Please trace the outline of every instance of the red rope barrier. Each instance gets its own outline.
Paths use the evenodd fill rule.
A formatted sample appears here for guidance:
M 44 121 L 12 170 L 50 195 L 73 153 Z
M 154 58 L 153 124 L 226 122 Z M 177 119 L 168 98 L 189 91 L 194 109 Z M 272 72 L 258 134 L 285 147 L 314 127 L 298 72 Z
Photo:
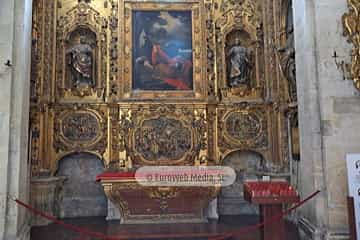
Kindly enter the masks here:
M 282 218 L 287 215 L 294 210 L 298 208 L 308 201 L 315 197 L 316 195 L 320 193 L 320 190 L 318 190 L 312 194 L 292 207 L 284 211 L 280 214 L 272 216 L 272 217 L 258 224 L 247 227 L 242 228 L 239 230 L 234 231 L 223 235 L 224 236 L 213 238 L 208 239 L 211 240 L 222 240 L 235 236 L 239 236 L 237 235 L 248 233 L 252 231 L 262 227 L 266 224 L 274 222 Z
M 96 232 L 91 231 L 87 229 L 68 224 L 60 220 L 55 217 L 42 212 L 23 202 L 17 199 L 11 199 L 21 206 L 29 210 L 35 214 L 54 222 L 54 223 L 62 226 L 75 232 L 77 232 L 83 235 L 86 235 L 90 237 L 94 237 L 98 239 L 107 240 L 125 240 L 129 238 L 123 238 L 108 236 L 102 233 Z M 241 234 L 248 233 L 252 231 L 262 227 L 266 224 L 276 221 L 280 219 L 301 206 L 308 201 L 315 197 L 315 196 L 321 192 L 318 190 L 309 196 L 292 207 L 286 210 L 280 214 L 274 216 L 258 224 L 242 228 L 238 230 L 227 233 L 218 237 L 209 238 L 209 240 L 224 240 L 231 237 L 240 235 Z
M 36 215 L 42 216 L 42 217 L 52 221 L 57 224 L 74 231 L 88 236 L 93 237 L 100 239 L 107 240 L 124 240 L 126 239 L 117 238 L 108 236 L 98 232 L 94 232 L 87 229 L 68 224 L 60 220 L 59 220 L 55 217 L 42 212 L 23 202 L 17 199 L 14 199 L 15 202 L 20 205 L 31 211 Z

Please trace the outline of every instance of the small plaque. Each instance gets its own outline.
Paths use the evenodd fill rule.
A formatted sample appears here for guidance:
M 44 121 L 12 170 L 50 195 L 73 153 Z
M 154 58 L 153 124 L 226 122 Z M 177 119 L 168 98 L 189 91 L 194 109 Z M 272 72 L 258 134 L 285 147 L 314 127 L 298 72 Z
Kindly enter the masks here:
M 346 157 L 347 164 L 348 182 L 349 196 L 353 197 L 354 201 L 355 221 L 356 225 L 357 239 L 360 239 L 360 154 L 347 154 Z

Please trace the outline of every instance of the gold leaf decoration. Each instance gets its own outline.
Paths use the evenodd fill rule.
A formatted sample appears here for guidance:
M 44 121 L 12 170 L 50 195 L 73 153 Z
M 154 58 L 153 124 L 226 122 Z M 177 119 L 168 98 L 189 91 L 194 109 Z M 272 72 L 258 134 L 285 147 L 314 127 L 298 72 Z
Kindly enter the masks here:
M 343 16 L 344 36 L 348 37 L 348 42 L 352 43 L 354 47 L 353 48 L 351 56 L 352 60 L 350 69 L 351 77 L 354 82 L 355 87 L 360 91 L 360 30 L 360 17 L 359 13 L 360 9 L 360 0 L 348 0 L 349 12 L 344 14 Z

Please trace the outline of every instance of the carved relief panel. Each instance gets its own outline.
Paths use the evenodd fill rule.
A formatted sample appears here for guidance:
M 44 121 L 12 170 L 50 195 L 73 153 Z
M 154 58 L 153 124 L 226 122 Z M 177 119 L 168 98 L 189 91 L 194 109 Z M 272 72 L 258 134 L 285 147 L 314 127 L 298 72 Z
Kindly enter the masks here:
M 223 106 L 218 108 L 218 126 L 219 130 L 218 135 L 218 144 L 221 157 L 222 158 L 234 150 L 252 150 L 260 153 L 269 160 L 272 160 L 271 143 L 271 130 L 268 123 L 271 118 L 270 110 L 267 106 L 255 105 L 242 105 L 237 107 L 231 106 Z
M 133 105 L 129 106 L 120 106 L 120 148 L 122 159 L 126 159 L 127 164 L 136 167 L 144 165 L 190 165 L 199 164 L 207 155 L 207 130 L 206 109 L 203 105 L 190 107 L 183 105 Z
M 90 105 L 86 104 L 84 105 L 76 105 L 72 107 L 66 106 L 57 106 L 52 109 L 49 115 L 49 121 L 53 127 L 49 132 L 51 134 L 48 140 L 52 147 L 48 148 L 48 156 L 54 160 L 50 163 L 51 167 L 51 170 L 55 171 L 57 166 L 57 161 L 69 154 L 75 152 L 87 152 L 92 153 L 98 156 L 102 159 L 107 155 L 107 141 L 108 135 L 107 131 L 108 123 L 108 117 L 106 107 L 98 105 Z
M 192 137 L 191 130 L 186 128 L 181 121 L 163 116 L 158 118 L 145 120 L 142 123 L 139 128 L 137 128 L 134 134 L 134 139 L 135 151 L 139 153 L 144 160 L 153 162 L 156 161 L 162 162 L 171 159 L 176 161 L 182 158 L 183 156 L 191 151 L 192 141 Z

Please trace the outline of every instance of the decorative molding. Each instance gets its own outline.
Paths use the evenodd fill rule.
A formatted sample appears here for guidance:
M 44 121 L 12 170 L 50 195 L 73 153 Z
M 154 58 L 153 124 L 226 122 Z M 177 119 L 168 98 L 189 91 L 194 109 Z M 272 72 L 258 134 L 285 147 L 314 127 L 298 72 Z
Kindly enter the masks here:
M 111 3 L 111 14 L 109 17 L 109 28 L 111 32 L 110 35 L 110 47 L 109 51 L 110 59 L 109 82 L 108 91 L 108 95 L 110 98 L 114 98 L 119 92 L 119 86 L 118 79 L 120 74 L 119 61 L 119 37 L 120 39 L 119 32 L 119 4 L 116 0 L 112 0 Z

